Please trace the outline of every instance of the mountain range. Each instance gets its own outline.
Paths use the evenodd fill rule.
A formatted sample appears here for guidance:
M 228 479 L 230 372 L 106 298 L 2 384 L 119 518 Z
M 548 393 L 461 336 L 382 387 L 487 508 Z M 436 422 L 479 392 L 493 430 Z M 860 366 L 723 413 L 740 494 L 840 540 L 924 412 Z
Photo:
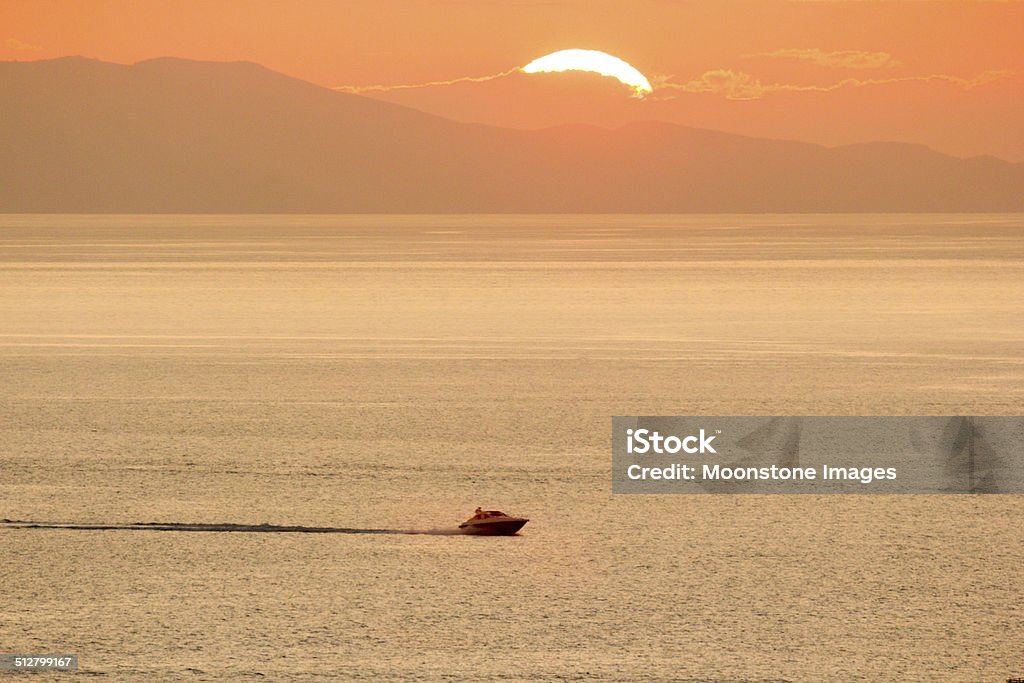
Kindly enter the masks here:
M 0 62 L 0 212 L 169 213 L 841 212 L 1024 211 L 1024 165 L 989 157 L 955 158 L 915 145 L 887 142 L 828 147 L 794 141 L 762 139 L 656 122 L 630 124 L 613 130 L 585 125 L 517 130 L 454 121 L 363 96 L 337 92 L 245 62 L 203 62 L 163 57 L 129 66 L 75 57 L 31 62 Z

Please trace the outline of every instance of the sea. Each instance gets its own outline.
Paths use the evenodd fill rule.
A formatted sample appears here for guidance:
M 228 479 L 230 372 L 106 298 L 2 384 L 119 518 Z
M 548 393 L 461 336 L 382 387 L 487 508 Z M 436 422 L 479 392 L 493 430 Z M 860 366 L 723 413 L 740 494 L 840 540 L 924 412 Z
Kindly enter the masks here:
M 1020 415 L 1024 401 L 1024 215 L 215 215 L 0 215 L 0 519 L 0 653 L 75 653 L 81 674 L 117 681 L 652 681 L 656 682 L 1001 681 L 1024 674 L 1024 504 L 1013 495 L 628 495 L 611 493 L 611 417 L 625 415 Z M 480 505 L 531 519 L 518 536 L 487 538 L 452 533 Z M 272 525 L 246 532 L 174 530 L 187 524 Z M 169 524 L 171 530 L 66 528 L 141 523 Z M 274 526 L 333 528 L 339 533 L 291 533 Z M 51 671 L 32 680 L 66 680 L 72 674 Z

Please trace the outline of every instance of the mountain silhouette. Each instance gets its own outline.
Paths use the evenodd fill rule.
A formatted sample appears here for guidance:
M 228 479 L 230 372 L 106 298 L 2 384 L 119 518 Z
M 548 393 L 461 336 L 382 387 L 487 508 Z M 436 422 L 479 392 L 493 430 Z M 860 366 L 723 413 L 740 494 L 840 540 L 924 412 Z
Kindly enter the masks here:
M 636 123 L 612 130 L 582 125 L 527 131 L 456 122 L 371 98 L 332 91 L 246 62 L 222 63 L 163 58 L 123 66 L 80 57 L 28 62 L 0 62 L 0 212 L 334 213 L 391 212 L 745 212 L 1024 211 L 1024 166 L 988 157 L 956 159 L 913 144 L 873 143 L 832 148 L 791 141 L 767 140 L 661 123 Z

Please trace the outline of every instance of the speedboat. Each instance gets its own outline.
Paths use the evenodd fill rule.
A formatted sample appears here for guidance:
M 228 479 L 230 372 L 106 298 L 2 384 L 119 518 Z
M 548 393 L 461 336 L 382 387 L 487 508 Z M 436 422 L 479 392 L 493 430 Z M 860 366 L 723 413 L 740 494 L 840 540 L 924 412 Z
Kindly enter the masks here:
M 458 526 L 465 534 L 484 535 L 515 535 L 529 520 L 525 518 L 509 516 L 500 511 L 487 511 L 477 508 L 472 518 Z

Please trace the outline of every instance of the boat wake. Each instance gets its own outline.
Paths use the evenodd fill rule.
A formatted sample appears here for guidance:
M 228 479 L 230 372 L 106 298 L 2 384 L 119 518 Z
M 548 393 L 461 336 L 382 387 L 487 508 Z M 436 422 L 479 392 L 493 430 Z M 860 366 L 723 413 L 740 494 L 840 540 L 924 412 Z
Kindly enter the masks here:
M 167 531 L 190 532 L 236 532 L 259 533 L 358 534 L 447 535 L 463 535 L 463 531 L 457 528 L 411 529 L 382 529 L 260 524 L 210 523 L 179 523 L 147 522 L 125 523 L 121 524 L 48 522 L 0 519 L 0 529 L 38 529 L 100 531 Z

